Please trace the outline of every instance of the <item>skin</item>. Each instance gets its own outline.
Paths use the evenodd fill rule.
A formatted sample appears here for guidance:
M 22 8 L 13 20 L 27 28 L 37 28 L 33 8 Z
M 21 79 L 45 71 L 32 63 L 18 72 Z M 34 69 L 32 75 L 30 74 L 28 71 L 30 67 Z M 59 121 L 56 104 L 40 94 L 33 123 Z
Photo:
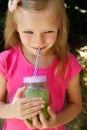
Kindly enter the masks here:
M 77 74 L 69 83 L 67 91 L 68 97 L 68 103 L 66 107 L 59 113 L 57 114 L 53 112 L 49 106 L 47 110 L 50 116 L 49 120 L 46 120 L 41 110 L 41 109 L 43 106 L 43 102 L 42 100 L 37 98 L 25 99 L 26 98 L 21 99 L 20 96 L 22 92 L 23 92 L 25 88 L 19 88 L 14 98 L 12 103 L 8 104 L 4 104 L 6 92 L 6 80 L 1 74 L 0 77 L 0 102 L 1 100 L 0 107 L 0 118 L 14 118 L 23 119 L 28 128 L 41 128 L 39 129 L 48 128 L 55 128 L 59 126 L 67 123 L 74 119 L 79 113 L 81 111 L 82 105 L 80 88 L 79 79 L 79 74 Z M 32 13 L 22 10 L 24 9 L 19 8 L 19 10 L 17 13 L 17 30 L 19 33 L 22 44 L 22 48 L 24 55 L 31 64 L 35 64 L 35 59 L 37 51 L 37 47 L 41 49 L 41 56 L 40 60 L 39 67 L 46 67 L 50 65 L 53 61 L 55 57 L 51 51 L 51 48 L 55 43 L 57 36 L 58 29 L 59 25 L 59 19 L 55 19 L 57 18 L 52 14 L 50 14 L 48 10 L 43 11 L 36 13 Z M 25 119 L 30 118 L 28 117 L 33 117 L 33 121 L 32 123 Z M 36 115 L 39 114 L 40 118 L 40 120 L 39 122 Z M 8 110 L 10 110 L 10 113 L 8 113 Z M 47 60 L 49 57 L 49 61 Z M 28 111 L 26 109 L 27 107 Z M 30 113 L 27 112 L 31 111 L 30 112 Z M 31 57 L 33 56 L 34 58 Z M 3 111 L 2 109 L 3 106 Z
M 49 109 L 47 109 L 50 116 L 49 120 L 46 120 L 42 112 L 40 112 L 39 117 L 40 117 L 40 121 L 38 121 L 37 117 L 34 117 L 33 120 L 33 124 L 32 124 L 28 121 L 27 120 L 25 121 L 26 125 L 30 128 L 36 128 L 34 127 L 42 129 L 45 128 L 55 128 L 64 124 L 66 124 L 72 120 L 78 115 L 81 110 L 82 104 L 80 91 L 79 82 L 79 75 L 76 75 L 70 82 L 67 90 L 68 98 L 68 103 L 66 107 L 59 113 L 57 114 L 52 111 L 50 107 L 47 108 Z
M 43 100 L 40 98 L 20 98 L 21 94 L 24 92 L 25 88 L 26 87 L 19 88 L 16 93 L 12 102 L 7 104 L 5 103 L 6 101 L 6 80 L 0 73 L 0 112 L 1 110 L 0 114 L 0 118 L 4 119 L 5 118 L 12 119 L 10 118 L 15 118 L 24 120 L 30 118 L 28 117 L 33 117 L 37 115 L 44 106 L 43 104 L 44 104 Z M 10 111 L 10 113 L 7 112 Z
M 36 55 L 37 53 L 37 49 L 40 48 L 40 56 L 39 67 L 46 67 L 50 65 L 53 61 L 55 57 L 55 56 L 51 50 L 51 48 L 55 43 L 57 36 L 59 24 L 59 20 L 47 10 L 41 12 L 35 13 L 31 13 L 27 11 L 22 9 L 23 8 L 19 8 L 18 11 L 17 13 L 16 11 L 17 21 L 17 30 L 20 36 L 20 37 L 22 44 L 22 48 L 24 55 L 27 59 L 28 60 L 33 64 L 35 64 Z M 32 58 L 33 56 L 33 60 Z M 49 62 L 48 60 L 49 58 Z

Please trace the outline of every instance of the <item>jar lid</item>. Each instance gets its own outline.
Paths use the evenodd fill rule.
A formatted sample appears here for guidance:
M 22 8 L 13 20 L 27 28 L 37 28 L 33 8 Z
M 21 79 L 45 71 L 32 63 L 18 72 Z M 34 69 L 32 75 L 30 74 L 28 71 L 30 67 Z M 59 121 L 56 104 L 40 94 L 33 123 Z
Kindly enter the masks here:
M 36 76 L 32 76 L 24 77 L 23 80 L 24 83 L 32 83 L 45 82 L 47 81 L 47 76 L 45 75 L 40 75 Z

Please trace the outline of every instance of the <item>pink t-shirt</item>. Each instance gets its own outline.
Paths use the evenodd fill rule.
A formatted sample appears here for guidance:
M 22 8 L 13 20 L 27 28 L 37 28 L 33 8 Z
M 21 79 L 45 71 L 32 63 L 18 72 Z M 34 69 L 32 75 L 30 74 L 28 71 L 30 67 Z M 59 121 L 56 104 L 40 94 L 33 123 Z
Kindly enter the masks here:
M 19 45 L 18 45 L 13 48 L 9 50 L 3 51 L 5 52 L 0 53 L 0 72 L 4 77 L 7 81 L 6 90 L 7 88 L 8 96 L 8 102 L 11 102 L 13 99 L 16 92 L 19 87 L 23 87 L 23 77 L 28 76 L 32 76 L 34 71 L 34 65 L 30 64 L 24 56 Z M 48 80 L 47 85 L 49 93 L 50 101 L 50 105 L 52 109 L 55 113 L 61 112 L 64 106 L 65 94 L 65 93 L 68 86 L 69 81 L 77 74 L 82 70 L 82 68 L 76 59 L 71 53 L 69 56 L 69 66 L 66 78 L 66 80 L 62 80 L 61 76 L 60 75 L 58 71 L 55 78 L 53 77 L 55 69 L 58 64 L 58 60 L 56 57 L 55 59 L 51 65 L 45 68 L 38 68 L 38 75 L 47 75 Z M 22 120 L 16 119 L 6 119 L 3 130 L 29 130 Z M 50 129 L 45 129 L 48 130 L 63 130 L 65 129 L 64 126 L 59 126 L 61 127 Z M 65 66 L 64 64 L 64 69 L 66 69 Z M 34 129 L 37 130 L 39 129 Z

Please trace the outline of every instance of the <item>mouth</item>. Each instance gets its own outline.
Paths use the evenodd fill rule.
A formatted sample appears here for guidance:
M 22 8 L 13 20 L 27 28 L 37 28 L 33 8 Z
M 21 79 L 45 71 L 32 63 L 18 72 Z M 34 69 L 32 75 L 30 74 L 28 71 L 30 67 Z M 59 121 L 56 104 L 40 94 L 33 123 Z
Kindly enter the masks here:
M 39 49 L 42 50 L 47 47 L 42 47 L 34 48 L 36 47 L 32 47 L 33 49 L 38 50 L 38 48 L 41 48 Z

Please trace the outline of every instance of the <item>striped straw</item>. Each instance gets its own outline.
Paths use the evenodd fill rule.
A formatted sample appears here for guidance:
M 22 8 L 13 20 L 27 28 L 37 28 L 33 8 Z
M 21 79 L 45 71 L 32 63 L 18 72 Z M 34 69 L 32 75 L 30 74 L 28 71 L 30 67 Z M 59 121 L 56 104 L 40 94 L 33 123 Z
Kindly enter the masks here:
M 38 65 L 39 61 L 40 53 L 40 48 L 38 48 L 36 59 L 34 71 L 34 76 L 38 75 L 37 74 Z

